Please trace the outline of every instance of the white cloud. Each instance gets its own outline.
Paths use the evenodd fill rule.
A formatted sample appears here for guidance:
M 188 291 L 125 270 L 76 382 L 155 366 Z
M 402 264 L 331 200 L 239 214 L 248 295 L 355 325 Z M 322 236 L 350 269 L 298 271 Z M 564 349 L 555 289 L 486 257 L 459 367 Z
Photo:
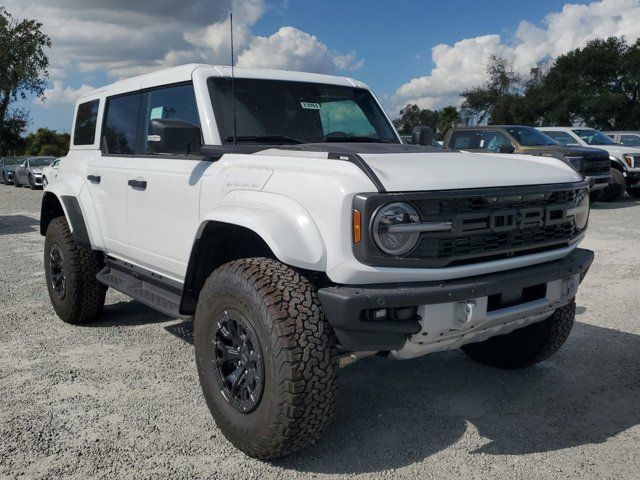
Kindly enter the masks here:
M 512 42 L 504 42 L 499 35 L 487 35 L 460 40 L 453 45 L 440 44 L 432 48 L 432 58 L 434 66 L 429 75 L 414 78 L 397 89 L 391 100 L 395 111 L 408 103 L 416 103 L 424 108 L 438 108 L 460 102 L 460 92 L 482 84 L 486 79 L 485 69 L 491 55 L 511 57 L 515 60 L 514 67 L 521 73 L 527 73 L 538 61 L 547 57 L 555 57 L 582 46 L 589 40 L 623 35 L 630 42 L 640 38 L 640 0 L 602 0 L 587 5 L 565 4 L 561 11 L 548 14 L 540 27 L 523 20 L 518 27 Z
M 44 94 L 46 100 L 34 99 L 34 103 L 42 106 L 46 108 L 62 106 L 70 106 L 74 105 L 77 99 L 95 88 L 88 85 L 83 85 L 76 89 L 68 86 L 64 87 L 62 80 L 56 80 L 51 83 L 53 83 L 52 88 L 46 88 Z
M 50 53 L 50 74 L 55 82 L 78 72 L 85 73 L 104 71 L 114 80 L 170 66 L 193 62 L 230 64 L 229 13 L 233 9 L 234 31 L 234 45 L 237 59 L 247 64 L 273 68 L 307 69 L 329 73 L 356 68 L 363 63 L 356 60 L 354 53 L 344 54 L 332 52 L 315 37 L 292 27 L 284 27 L 269 37 L 256 37 L 251 29 L 266 10 L 265 0 L 197 0 L 186 2 L 171 0 L 39 0 L 5 0 L 5 6 L 15 17 L 36 18 L 51 37 L 53 47 Z M 67 89 L 53 82 L 50 94 L 55 98 Z M 276 48 L 276 56 L 258 54 L 270 46 Z M 287 46 L 288 41 L 296 43 Z
M 258 36 L 253 38 L 246 49 L 239 54 L 237 63 L 238 67 L 249 67 L 287 69 L 326 73 L 332 73 L 337 69 L 348 70 L 362 65 L 362 61 L 355 62 L 355 54 L 341 55 L 332 54 L 326 45 L 319 41 L 315 36 L 292 27 L 283 27 L 269 37 Z

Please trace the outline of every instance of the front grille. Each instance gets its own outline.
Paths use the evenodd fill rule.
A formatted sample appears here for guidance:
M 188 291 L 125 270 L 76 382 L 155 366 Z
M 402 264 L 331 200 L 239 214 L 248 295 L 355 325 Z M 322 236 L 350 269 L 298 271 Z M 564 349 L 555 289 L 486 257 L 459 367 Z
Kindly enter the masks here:
M 585 157 L 580 171 L 584 176 L 607 175 L 610 171 L 610 166 L 611 162 L 608 158 L 598 157 Z
M 370 234 L 373 217 L 380 206 L 392 202 L 407 202 L 415 207 L 422 222 L 437 222 L 452 223 L 451 231 L 421 232 L 418 243 L 413 250 L 401 256 L 389 256 L 379 249 L 369 234 L 360 245 L 354 246 L 354 253 L 359 260 L 369 265 L 423 268 L 439 268 L 483 262 L 532 254 L 567 247 L 583 232 L 576 230 L 574 219 L 566 214 L 566 209 L 573 207 L 579 192 L 586 187 L 584 182 L 570 184 L 495 188 L 401 194 L 364 194 L 356 197 L 353 207 L 365 212 L 363 225 L 369 225 Z

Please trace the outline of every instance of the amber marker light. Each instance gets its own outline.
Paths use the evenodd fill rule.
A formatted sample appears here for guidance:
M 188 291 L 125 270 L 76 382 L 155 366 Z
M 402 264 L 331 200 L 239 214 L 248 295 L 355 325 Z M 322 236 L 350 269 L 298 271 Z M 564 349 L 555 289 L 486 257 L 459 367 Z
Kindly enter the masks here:
M 353 212 L 352 226 L 353 236 L 353 243 L 356 244 L 360 243 L 361 239 L 361 215 L 359 210 L 354 209 Z

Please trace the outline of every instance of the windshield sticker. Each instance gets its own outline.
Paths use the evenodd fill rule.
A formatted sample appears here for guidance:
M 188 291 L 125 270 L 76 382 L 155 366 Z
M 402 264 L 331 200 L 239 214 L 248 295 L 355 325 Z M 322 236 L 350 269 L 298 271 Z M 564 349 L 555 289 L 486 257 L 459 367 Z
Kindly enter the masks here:
M 321 109 L 321 105 L 319 103 L 305 102 L 300 102 L 301 105 L 303 109 L 318 110 L 320 110 Z
M 150 114 L 150 120 L 157 119 L 163 119 L 164 117 L 164 107 L 160 106 L 159 107 L 155 107 L 151 109 Z

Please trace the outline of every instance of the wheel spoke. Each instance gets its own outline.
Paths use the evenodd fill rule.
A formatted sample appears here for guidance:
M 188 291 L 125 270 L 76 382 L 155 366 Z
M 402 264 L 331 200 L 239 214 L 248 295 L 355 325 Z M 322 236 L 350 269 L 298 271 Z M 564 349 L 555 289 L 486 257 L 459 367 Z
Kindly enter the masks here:
M 240 354 L 237 349 L 232 346 L 228 345 L 219 342 L 215 345 L 216 351 L 219 355 L 223 362 L 234 362 L 240 359 Z

